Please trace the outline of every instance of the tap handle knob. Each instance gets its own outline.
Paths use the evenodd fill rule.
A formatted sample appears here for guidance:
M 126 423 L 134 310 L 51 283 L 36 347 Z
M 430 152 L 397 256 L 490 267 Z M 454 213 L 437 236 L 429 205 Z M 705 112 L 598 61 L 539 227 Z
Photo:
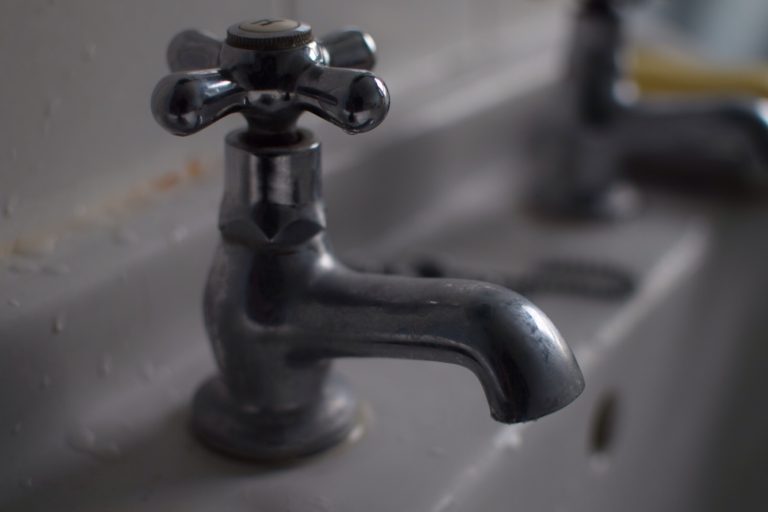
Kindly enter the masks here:
M 174 37 L 169 44 L 166 55 L 168 66 L 172 72 L 192 71 L 196 70 L 217 68 L 219 64 L 219 56 L 224 43 L 208 32 L 194 29 L 189 29 L 181 32 Z
M 321 38 L 319 42 L 328 53 L 330 66 L 336 67 L 368 70 L 372 70 L 376 63 L 376 43 L 370 35 L 356 28 L 348 28 L 332 32 Z
M 239 113 L 245 116 L 252 131 L 270 134 L 295 133 L 297 118 L 306 110 L 352 133 L 367 132 L 379 125 L 387 115 L 389 107 L 389 94 L 383 81 L 368 71 L 375 64 L 375 44 L 370 36 L 354 28 L 336 32 L 316 41 L 309 25 L 291 20 L 265 19 L 230 26 L 225 42 L 198 30 L 186 30 L 174 37 L 169 46 L 167 58 L 172 73 L 158 83 L 152 95 L 152 112 L 158 123 L 172 133 L 183 136 L 198 132 L 231 113 Z

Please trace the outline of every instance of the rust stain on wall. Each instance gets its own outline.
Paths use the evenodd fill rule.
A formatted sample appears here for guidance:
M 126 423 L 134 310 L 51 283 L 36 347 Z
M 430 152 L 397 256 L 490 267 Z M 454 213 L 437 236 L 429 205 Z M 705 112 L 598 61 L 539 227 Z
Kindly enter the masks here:
M 116 194 L 109 199 L 95 205 L 82 208 L 72 216 L 59 224 L 33 232 L 20 234 L 14 239 L 0 245 L 0 260 L 10 256 L 31 257 L 43 256 L 53 251 L 56 242 L 64 237 L 95 227 L 101 227 L 115 220 L 118 216 L 126 214 L 165 194 L 169 193 L 183 186 L 192 184 L 210 174 L 211 169 L 205 167 L 199 159 L 189 159 L 181 170 L 171 170 L 132 187 L 123 193 Z

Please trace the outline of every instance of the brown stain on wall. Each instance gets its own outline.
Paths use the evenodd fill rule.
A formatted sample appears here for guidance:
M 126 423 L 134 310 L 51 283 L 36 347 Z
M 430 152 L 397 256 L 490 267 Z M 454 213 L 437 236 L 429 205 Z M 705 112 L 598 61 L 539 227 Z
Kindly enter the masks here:
M 84 231 L 95 226 L 104 226 L 105 219 L 114 220 L 119 216 L 129 213 L 150 202 L 183 186 L 192 184 L 210 174 L 211 169 L 206 168 L 199 159 L 189 159 L 181 170 L 171 170 L 128 189 L 125 193 L 117 194 L 113 197 L 72 216 L 63 222 L 35 232 L 23 233 L 8 242 L 0 244 L 0 260 L 10 256 L 31 257 L 45 255 L 45 247 L 51 247 L 51 253 L 57 241 L 65 236 Z

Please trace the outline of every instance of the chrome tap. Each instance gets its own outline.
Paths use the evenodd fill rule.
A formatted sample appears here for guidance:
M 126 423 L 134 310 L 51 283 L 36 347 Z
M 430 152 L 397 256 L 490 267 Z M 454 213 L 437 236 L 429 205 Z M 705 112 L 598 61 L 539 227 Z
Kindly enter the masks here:
M 699 180 L 725 175 L 727 181 L 753 187 L 768 183 L 768 106 L 764 100 L 745 97 L 641 97 L 626 70 L 624 9 L 633 1 L 627 0 L 583 0 L 577 12 L 568 56 L 565 76 L 557 90 L 556 110 L 550 120 L 553 124 L 543 149 L 533 160 L 535 169 L 532 199 L 535 208 L 547 214 L 588 217 L 616 217 L 631 211 L 637 202 L 633 190 L 625 181 L 628 169 L 638 169 L 637 174 L 662 171 L 671 176 L 686 170 L 688 179 Z
M 385 276 L 353 272 L 338 262 L 328 246 L 320 183 L 320 144 L 312 133 L 295 125 L 300 114 L 307 110 L 351 133 L 370 131 L 383 121 L 389 109 L 389 95 L 383 82 L 365 69 L 374 65 L 373 39 L 357 30 L 346 30 L 315 41 L 308 25 L 288 20 L 260 20 L 230 26 L 225 43 L 200 32 L 184 31 L 171 42 L 168 59 L 173 73 L 159 82 L 152 96 L 152 111 L 162 127 L 177 135 L 190 135 L 233 111 L 245 116 L 249 127 L 231 132 L 226 139 L 225 191 L 220 212 L 221 243 L 214 258 L 204 296 L 204 318 L 220 371 L 201 387 L 194 398 L 192 428 L 206 444 L 231 455 L 261 461 L 283 461 L 320 452 L 344 440 L 358 420 L 357 402 L 340 376 L 332 371 L 331 360 L 340 357 L 385 357 L 442 361 L 463 365 L 476 373 L 485 391 L 493 418 L 508 423 L 532 420 L 566 406 L 583 391 L 583 378 L 573 355 L 550 320 L 532 304 L 509 290 L 482 282 Z

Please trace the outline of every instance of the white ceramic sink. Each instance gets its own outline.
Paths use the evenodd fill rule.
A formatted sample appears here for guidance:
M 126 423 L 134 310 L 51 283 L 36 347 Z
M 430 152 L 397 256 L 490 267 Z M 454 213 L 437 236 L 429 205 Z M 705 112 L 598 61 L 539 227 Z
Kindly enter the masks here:
M 218 235 L 214 225 L 221 179 L 217 168 L 191 168 L 172 184 L 105 207 L 65 232 L 56 255 L 1 262 L 7 271 L 0 274 L 0 447 L 0 510 L 143 511 L 426 511 L 705 510 L 738 495 L 748 500 L 758 487 L 719 470 L 765 472 L 765 457 L 751 464 L 742 457 L 767 423 L 755 385 L 765 360 L 760 337 L 767 323 L 761 309 L 768 286 L 768 243 L 759 239 L 768 218 L 768 209 L 650 192 L 638 216 L 618 223 L 563 224 L 533 220 L 520 206 L 522 150 L 513 144 L 540 97 L 536 95 L 488 108 L 366 154 L 329 166 L 325 177 L 330 234 L 340 255 L 356 260 L 436 252 L 465 265 L 517 271 L 547 257 L 570 257 L 615 263 L 637 275 L 639 290 L 626 300 L 613 302 L 563 296 L 532 297 L 556 322 L 582 365 L 588 386 L 583 396 L 564 410 L 535 423 L 506 427 L 491 420 L 479 382 L 464 368 L 415 361 L 345 360 L 337 363 L 366 405 L 366 423 L 348 444 L 297 466 L 267 468 L 227 459 L 200 446 L 185 428 L 191 393 L 215 368 L 202 325 L 200 299 L 207 266 Z

